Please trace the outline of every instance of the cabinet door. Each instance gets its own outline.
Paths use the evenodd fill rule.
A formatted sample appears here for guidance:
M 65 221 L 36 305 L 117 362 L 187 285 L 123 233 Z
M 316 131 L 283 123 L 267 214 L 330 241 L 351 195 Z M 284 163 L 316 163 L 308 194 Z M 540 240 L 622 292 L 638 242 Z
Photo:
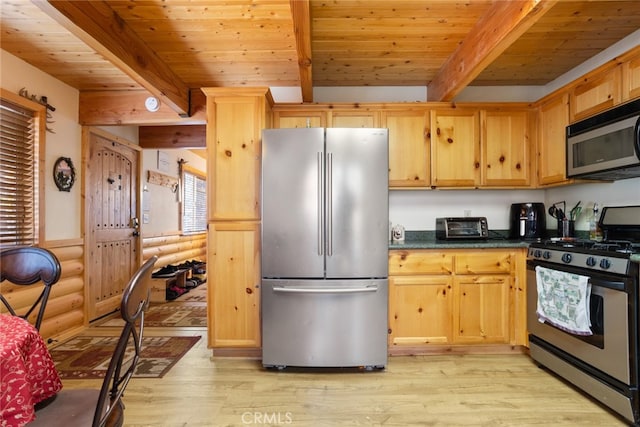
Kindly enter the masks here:
M 622 76 L 623 102 L 640 97 L 640 56 L 627 60 L 622 66 Z
M 331 120 L 329 127 L 340 128 L 374 128 L 379 127 L 379 113 L 376 111 L 357 111 L 333 111 L 329 113 Z
M 477 110 L 450 109 L 446 110 L 436 110 L 431 112 L 431 133 L 430 131 L 432 162 L 432 185 L 450 187 L 474 187 L 480 184 L 480 155 L 479 132 L 479 114 Z
M 326 113 L 323 111 L 297 111 L 274 111 L 274 128 L 298 128 L 321 127 L 326 127 Z
M 612 107 L 620 103 L 622 99 L 621 78 L 621 68 L 619 66 L 605 72 L 599 72 L 593 75 L 582 78 L 582 82 L 572 89 L 570 97 L 570 121 L 573 122 L 577 121 Z
M 530 182 L 530 145 L 528 111 L 488 111 L 481 111 L 482 134 L 481 141 L 483 156 L 482 184 L 488 186 L 528 186 Z
M 432 344 L 447 344 L 451 342 L 452 330 L 452 276 L 430 276 L 390 277 L 389 304 L 389 345 L 402 346 Z
M 259 285 L 260 281 L 259 252 L 259 224 L 254 222 L 229 222 L 227 223 L 213 223 L 209 224 L 208 259 L 208 331 L 209 347 L 218 348 L 232 348 L 237 347 L 260 348 L 260 338 Z
M 454 298 L 453 341 L 458 344 L 503 343 L 508 343 L 510 338 L 509 328 L 510 320 L 510 292 L 512 277 L 507 275 L 500 276 L 456 276 L 454 284 Z
M 540 105 L 539 114 L 539 133 L 537 166 L 538 170 L 538 185 L 545 185 L 569 183 L 566 177 L 566 128 L 569 123 L 569 115 L 568 94 L 562 94 Z
M 424 187 L 430 185 L 430 153 L 426 135 L 428 124 L 428 112 L 424 111 L 389 111 L 381 113 L 381 127 L 389 128 L 389 187 Z
M 207 150 L 208 154 L 208 186 L 209 220 L 251 220 L 260 218 L 260 137 L 261 129 L 265 122 L 258 117 L 263 109 L 264 100 L 250 96 L 220 96 L 208 98 Z

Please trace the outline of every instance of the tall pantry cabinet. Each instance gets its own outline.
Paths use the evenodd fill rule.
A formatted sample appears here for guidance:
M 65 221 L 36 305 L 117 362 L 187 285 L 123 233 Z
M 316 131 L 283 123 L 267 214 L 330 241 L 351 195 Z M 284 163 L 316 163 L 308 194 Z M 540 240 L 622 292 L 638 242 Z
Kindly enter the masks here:
M 208 347 L 213 349 L 214 355 L 258 355 L 261 346 L 260 329 L 260 171 L 262 129 L 272 127 L 272 111 L 273 101 L 268 88 L 203 88 L 207 101 L 207 133 L 208 237 L 207 257 L 208 263 Z

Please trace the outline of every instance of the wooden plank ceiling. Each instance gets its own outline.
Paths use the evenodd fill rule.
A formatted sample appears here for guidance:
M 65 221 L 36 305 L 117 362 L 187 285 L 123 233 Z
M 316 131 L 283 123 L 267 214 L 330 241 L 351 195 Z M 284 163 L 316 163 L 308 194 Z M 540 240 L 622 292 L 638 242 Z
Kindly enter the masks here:
M 1 0 L 1 48 L 81 91 L 81 105 L 99 97 L 113 117 L 104 121 L 126 123 L 132 93 L 157 96 L 177 123 L 203 109 L 190 96 L 201 87 L 299 87 L 305 102 L 313 102 L 313 86 L 428 86 L 429 101 L 451 100 L 468 85 L 544 85 L 640 28 L 640 0 L 507 0 L 251 0 L 201 1 L 171 0 L 119 1 Z M 128 101 L 117 103 L 118 96 Z

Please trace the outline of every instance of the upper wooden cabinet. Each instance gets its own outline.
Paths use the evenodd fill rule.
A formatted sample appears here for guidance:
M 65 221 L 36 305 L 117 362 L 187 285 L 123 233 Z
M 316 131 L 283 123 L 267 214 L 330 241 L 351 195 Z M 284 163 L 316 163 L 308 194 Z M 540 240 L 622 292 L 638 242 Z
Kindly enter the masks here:
M 635 57 L 630 59 L 622 64 L 622 94 L 623 102 L 640 97 L 640 53 Z
M 479 109 L 469 108 L 439 109 L 431 111 L 431 120 L 432 186 L 439 187 L 525 187 L 531 185 L 531 114 L 526 108 L 516 109 L 509 107 L 496 107 Z
M 570 108 L 570 122 L 572 123 L 612 107 L 618 104 L 622 101 L 622 90 L 621 86 L 622 78 L 622 70 L 620 66 L 604 71 L 591 73 L 580 79 L 580 82 L 571 89 L 569 102 Z
M 273 102 L 267 88 L 204 88 L 203 91 L 207 97 L 207 152 L 209 220 L 252 220 L 260 218 L 260 183 L 261 137 L 262 129 L 271 127 L 271 108 Z
M 427 187 L 430 183 L 430 156 L 428 139 L 426 135 L 428 127 L 429 116 L 427 110 L 422 109 L 418 110 L 398 111 L 381 111 L 381 127 L 389 129 L 389 187 Z
M 432 110 L 430 135 L 432 163 L 431 184 L 438 187 L 477 187 L 480 183 L 480 170 L 479 111 L 474 109 L 451 108 Z
M 640 97 L 640 46 L 639 46 L 606 63 L 600 67 L 586 74 L 579 79 L 573 82 L 566 88 L 570 95 L 570 114 L 569 119 L 570 123 L 583 119 L 633 99 Z
M 538 150 L 537 163 L 538 185 L 555 185 L 568 183 L 566 175 L 566 128 L 569 123 L 569 96 L 565 92 L 560 94 L 547 100 L 540 105 L 538 115 L 538 142 L 537 146 Z
M 326 112 L 318 110 L 277 110 L 273 112 L 274 128 L 302 128 L 323 127 L 327 126 Z
M 354 108 L 350 110 L 333 110 L 329 112 L 329 120 L 328 127 L 337 128 L 375 128 L 379 127 L 379 112 L 374 110 L 363 110 Z
M 482 176 L 481 182 L 483 186 L 500 187 L 527 186 L 531 185 L 531 167 L 530 120 L 528 111 L 481 110 L 480 115 L 481 124 Z

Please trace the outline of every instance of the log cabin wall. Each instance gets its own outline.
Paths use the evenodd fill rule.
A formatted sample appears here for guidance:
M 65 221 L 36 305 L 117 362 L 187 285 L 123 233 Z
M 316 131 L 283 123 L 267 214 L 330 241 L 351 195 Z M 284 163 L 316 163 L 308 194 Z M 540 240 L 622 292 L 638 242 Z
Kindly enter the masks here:
M 206 257 L 207 242 L 205 233 L 189 235 L 181 235 L 179 231 L 174 232 L 143 236 L 143 262 L 155 255 L 159 256 L 154 269 L 156 269 L 170 264 L 173 265 L 180 264 L 186 261 L 194 260 L 205 261 Z
M 49 242 L 42 245 L 53 252 L 59 260 L 61 265 L 61 276 L 58 282 L 53 285 L 40 331 L 41 335 L 50 342 L 61 341 L 76 334 L 86 327 L 86 319 L 84 305 L 85 300 L 84 257 L 84 244 L 82 239 L 74 239 Z M 0 284 L 0 291 L 18 313 L 25 313 L 41 291 L 43 285 L 19 286 L 4 282 Z M 32 314 L 32 318 L 36 317 L 37 311 Z
M 52 288 L 40 332 L 44 338 L 50 342 L 61 342 L 79 333 L 89 325 L 85 310 L 84 245 L 82 238 L 47 242 L 42 246 L 52 251 L 61 263 L 61 278 Z M 206 260 L 206 233 L 186 236 L 176 232 L 143 237 L 143 262 L 155 254 L 159 257 L 156 267 L 161 267 L 170 264 L 179 264 L 189 260 Z M 0 286 L 0 291 L 19 314 L 25 312 L 40 293 L 42 285 L 20 286 L 4 282 Z M 35 311 L 31 316 L 35 318 Z

